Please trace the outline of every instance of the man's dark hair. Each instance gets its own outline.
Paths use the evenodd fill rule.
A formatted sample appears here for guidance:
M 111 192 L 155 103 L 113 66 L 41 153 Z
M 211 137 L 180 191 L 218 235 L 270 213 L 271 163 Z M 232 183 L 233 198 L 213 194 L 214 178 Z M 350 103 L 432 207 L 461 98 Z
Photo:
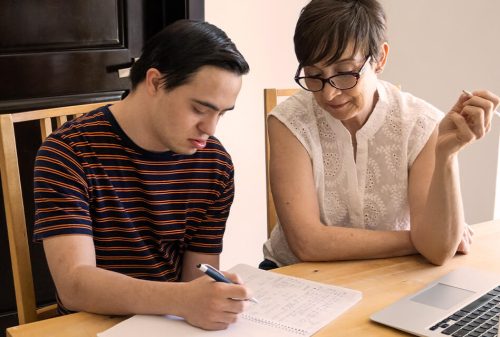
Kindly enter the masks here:
M 295 52 L 300 65 L 307 66 L 323 61 L 327 64 L 331 64 L 340 59 L 349 44 L 353 43 L 353 53 L 362 52 L 365 57 L 371 56 L 377 60 L 381 44 L 386 41 L 386 18 L 384 10 L 377 0 L 311 0 L 302 10 L 296 26 L 294 37 Z
M 144 46 L 141 57 L 132 67 L 130 74 L 133 91 L 144 79 L 149 68 L 156 68 L 163 76 L 163 89 L 169 91 L 188 82 L 193 75 L 203 66 L 214 66 L 242 75 L 248 73 L 249 65 L 234 44 L 224 32 L 216 26 L 206 22 L 187 20 L 179 20 L 169 25 L 150 39 Z

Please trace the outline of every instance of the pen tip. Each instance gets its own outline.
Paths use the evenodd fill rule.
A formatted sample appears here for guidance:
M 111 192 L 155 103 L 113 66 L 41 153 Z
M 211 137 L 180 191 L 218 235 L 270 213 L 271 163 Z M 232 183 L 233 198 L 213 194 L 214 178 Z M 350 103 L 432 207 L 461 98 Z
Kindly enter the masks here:
M 199 268 L 201 267 L 201 264 L 197 264 L 196 267 Z

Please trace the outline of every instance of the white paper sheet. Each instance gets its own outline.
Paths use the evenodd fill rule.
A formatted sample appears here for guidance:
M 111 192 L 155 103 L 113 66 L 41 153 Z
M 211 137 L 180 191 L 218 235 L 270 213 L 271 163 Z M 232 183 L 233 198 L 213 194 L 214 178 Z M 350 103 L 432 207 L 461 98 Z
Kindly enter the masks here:
M 158 337 L 206 336 L 221 337 L 287 337 L 310 336 L 327 324 L 360 300 L 362 296 L 359 291 L 310 281 L 261 270 L 247 265 L 240 264 L 230 269 L 231 272 L 239 274 L 259 302 L 258 304 L 250 302 L 248 308 L 240 317 L 237 323 L 230 325 L 227 330 L 217 331 L 206 331 L 192 326 L 179 318 L 168 316 L 159 316 L 137 315 L 99 334 L 98 337 L 135 337 L 139 336 Z

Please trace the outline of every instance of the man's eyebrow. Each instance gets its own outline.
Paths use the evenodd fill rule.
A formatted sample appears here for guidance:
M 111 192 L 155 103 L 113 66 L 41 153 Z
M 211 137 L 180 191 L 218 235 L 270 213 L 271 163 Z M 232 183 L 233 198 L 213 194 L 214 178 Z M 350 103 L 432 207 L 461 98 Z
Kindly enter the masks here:
M 220 109 L 220 108 L 214 105 L 213 104 L 208 102 L 195 99 L 191 99 L 196 103 L 202 105 L 209 108 L 210 109 L 216 111 L 224 111 L 233 110 L 234 108 L 234 106 L 224 109 Z

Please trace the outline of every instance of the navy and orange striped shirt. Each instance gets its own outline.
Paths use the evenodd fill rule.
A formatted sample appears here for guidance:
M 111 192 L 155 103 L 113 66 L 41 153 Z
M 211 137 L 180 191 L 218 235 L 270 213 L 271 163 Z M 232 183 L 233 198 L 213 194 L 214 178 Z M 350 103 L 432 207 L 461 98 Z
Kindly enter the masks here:
M 177 281 L 180 277 L 183 253 L 187 250 L 207 254 L 219 254 L 222 250 L 222 241 L 225 225 L 234 196 L 234 173 L 231 158 L 217 139 L 211 136 L 205 148 L 192 155 L 180 155 L 172 152 L 154 153 L 143 150 L 132 142 L 119 126 L 107 105 L 69 122 L 48 137 L 39 150 L 36 159 L 34 185 L 36 213 L 34 240 L 39 241 L 52 236 L 71 234 L 92 235 L 95 247 L 97 266 L 137 278 L 160 281 Z

